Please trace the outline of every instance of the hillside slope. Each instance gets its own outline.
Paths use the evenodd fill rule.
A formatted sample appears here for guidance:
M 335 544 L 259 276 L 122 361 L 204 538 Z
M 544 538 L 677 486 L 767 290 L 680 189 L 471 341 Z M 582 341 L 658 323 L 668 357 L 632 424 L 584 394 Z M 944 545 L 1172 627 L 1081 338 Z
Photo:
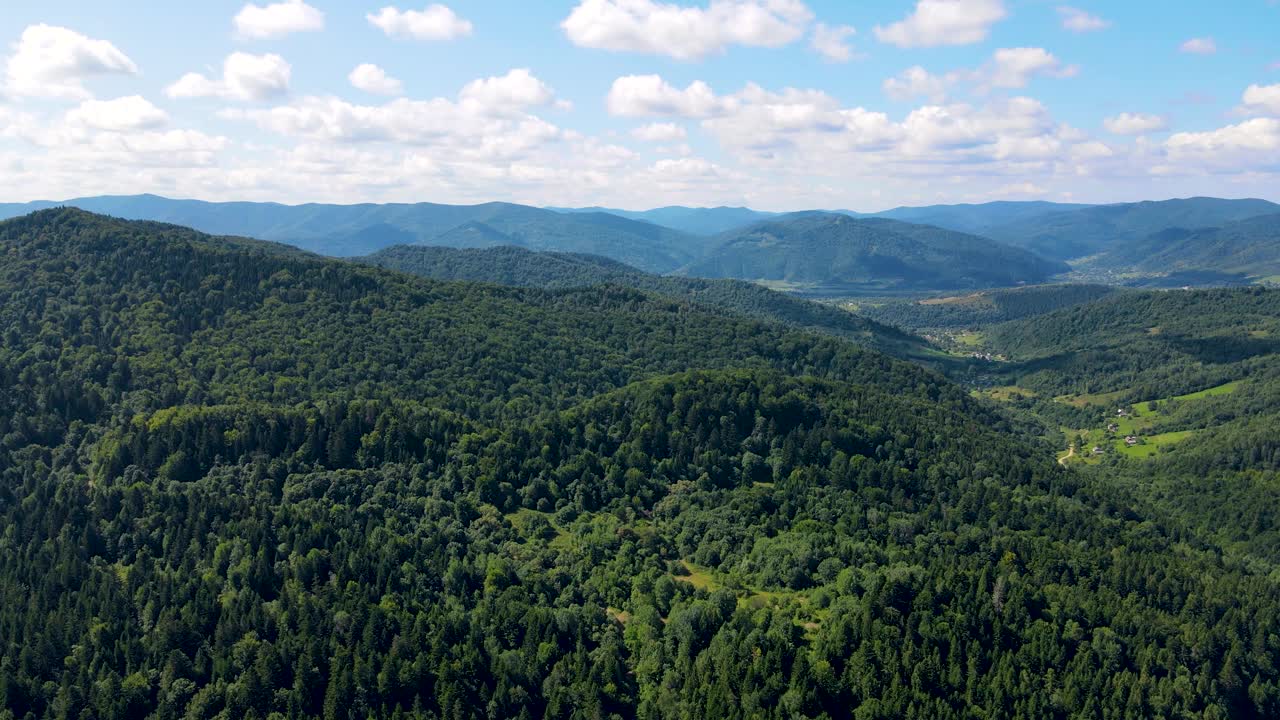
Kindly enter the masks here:
M 1142 273 L 1211 272 L 1248 278 L 1266 278 L 1280 275 L 1280 213 L 1256 217 L 1216 227 L 1196 229 L 1174 228 L 1119 246 L 1104 254 L 1095 264 L 1117 267 L 1130 267 Z
M 649 293 L 617 288 L 553 291 L 441 282 L 148 223 L 127 223 L 60 209 L 0 224 L 0 682 L 0 713 L 17 717 L 438 718 L 601 717 L 851 718 L 882 717 L 1274 717 L 1278 704 L 1280 592 L 1269 563 L 1245 563 L 1057 467 L 1050 449 L 1014 433 L 1005 416 L 934 373 L 849 344 L 716 313 Z
M 1062 260 L 1081 258 L 1109 250 L 1122 249 L 1124 245 L 1138 241 L 1171 228 L 1193 229 L 1220 226 L 1227 223 L 1280 212 L 1280 206 L 1264 200 L 1231 200 L 1212 198 L 1191 198 L 1154 202 L 1144 202 L 1101 206 L 1052 214 L 990 228 L 987 234 L 994 239 L 1034 251 L 1046 257 Z
M 598 256 L 535 252 L 513 247 L 472 250 L 397 245 L 358 261 L 440 280 L 462 280 L 551 289 L 610 284 L 654 292 L 718 311 L 779 323 L 799 329 L 839 337 L 904 358 L 938 361 L 941 356 L 931 351 L 923 339 L 830 306 L 803 300 L 745 281 L 656 276 Z
M 982 238 L 937 228 L 881 219 L 858 219 L 827 213 L 807 213 L 767 222 L 721 236 L 719 246 L 710 255 L 683 268 L 682 274 L 716 278 L 732 278 L 784 282 L 829 293 L 854 289 L 979 288 L 1041 281 L 1066 267 L 1023 251 Z

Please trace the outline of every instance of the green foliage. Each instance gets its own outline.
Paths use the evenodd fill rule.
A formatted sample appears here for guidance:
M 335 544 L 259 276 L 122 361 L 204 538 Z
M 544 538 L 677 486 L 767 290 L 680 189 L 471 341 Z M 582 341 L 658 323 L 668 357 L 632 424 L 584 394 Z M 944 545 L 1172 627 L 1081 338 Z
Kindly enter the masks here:
M 398 245 L 361 260 L 370 264 L 440 280 L 461 280 L 546 288 L 577 288 L 606 284 L 622 286 L 658 293 L 712 310 L 772 321 L 799 329 L 839 337 L 902 357 L 926 356 L 929 350 L 922 339 L 821 303 L 809 302 L 744 281 L 657 276 L 596 256 L 555 253 L 538 253 L 514 247 L 473 250 Z
M 1118 246 L 1094 263 L 1118 267 L 1131 267 L 1140 272 L 1158 274 L 1189 272 L 1212 272 L 1252 277 L 1263 277 L 1280 274 L 1280 214 L 1271 214 L 1214 227 L 1186 229 L 1176 228 L 1160 232 L 1136 242 Z
M 994 239 L 1028 249 L 1048 257 L 1063 260 L 1086 257 L 1109 250 L 1123 253 L 1126 245 L 1142 241 L 1158 233 L 1175 228 L 1195 229 L 1221 226 L 1227 223 L 1280 212 L 1280 206 L 1263 200 L 1228 200 L 1212 198 L 1190 198 L 1175 200 L 1108 205 L 1071 210 L 1017 220 L 990 228 L 986 234 Z
M 877 321 L 912 330 L 972 328 L 1032 317 L 1096 301 L 1118 292 L 1117 288 L 1101 285 L 1062 284 L 1000 289 L 979 292 L 971 295 L 911 300 L 890 300 L 861 304 L 857 312 Z
M 760 223 L 722 236 L 720 245 L 712 254 L 685 267 L 682 273 L 699 277 L 783 281 L 817 292 L 848 295 L 860 288 L 878 290 L 978 288 L 1042 281 L 1052 275 L 1066 270 L 1066 266 L 1015 248 L 972 235 L 878 218 L 851 218 L 842 214 L 806 213 Z
M 74 211 L 51 211 L 0 225 L 0 709 L 0 718 L 878 718 L 1273 717 L 1280 708 L 1280 594 L 1273 565 L 1260 557 L 1243 564 L 1181 522 L 1165 522 L 1108 484 L 1057 467 L 1050 447 L 1026 438 L 1003 415 L 937 375 L 832 338 L 817 338 L 628 289 L 548 291 L 433 281 L 150 224 L 120 223 Z M 1196 402 L 1236 402 L 1244 391 Z

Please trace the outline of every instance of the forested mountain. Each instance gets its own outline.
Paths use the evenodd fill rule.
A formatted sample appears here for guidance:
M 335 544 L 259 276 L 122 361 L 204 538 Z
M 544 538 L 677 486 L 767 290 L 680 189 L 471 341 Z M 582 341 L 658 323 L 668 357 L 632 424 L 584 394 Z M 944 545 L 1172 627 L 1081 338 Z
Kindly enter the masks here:
M 947 229 L 979 235 L 986 235 L 991 229 L 1016 222 L 1026 222 L 1052 214 L 1093 207 L 1088 205 L 1059 203 L 1040 201 L 999 201 L 980 204 L 943 205 L 915 207 L 901 207 L 869 215 L 912 223 L 936 226 Z
M 1280 291 L 1257 288 L 1244 289 L 1151 291 L 1121 293 L 1095 302 L 1024 320 L 991 327 L 985 334 L 990 347 L 1017 362 L 1008 370 L 1021 383 L 1049 394 L 1127 392 L 1135 399 L 1154 398 L 1200 389 L 1239 378 L 1253 361 L 1280 353 Z
M 475 247 L 515 245 L 536 249 L 604 255 L 653 272 L 668 272 L 703 254 L 705 240 L 649 223 L 629 220 L 605 213 L 567 214 L 507 203 L 460 206 L 432 204 L 340 205 L 313 204 L 290 206 L 268 203 L 214 203 L 143 196 L 83 198 L 58 204 L 119 217 L 174 223 L 215 234 L 247 236 L 289 244 L 331 256 L 361 256 L 399 243 Z M 0 217 L 19 215 L 50 202 L 25 205 L 0 206 Z
M 1102 285 L 1070 284 L 1055 284 L 979 291 L 971 294 L 920 299 L 897 299 L 859 303 L 856 309 L 859 314 L 895 326 L 912 330 L 973 328 L 1041 315 L 1065 308 L 1092 302 L 1120 292 L 1118 288 Z
M 396 245 L 359 261 L 439 280 L 491 282 L 506 285 L 559 289 L 608 284 L 655 292 L 703 306 L 711 310 L 743 315 L 846 339 L 901 357 L 939 359 L 921 338 L 833 307 L 799 299 L 745 281 L 656 276 L 598 256 L 551 253 L 538 253 L 512 247 L 472 250 Z
M 1194 531 L 1139 511 L 1122 496 L 1058 467 L 1049 449 L 1014 432 L 1006 417 L 935 374 L 840 341 L 710 312 L 660 295 L 614 287 L 551 291 L 435 281 L 164 225 L 115 221 L 74 210 L 51 210 L 0 225 L 0 712 L 15 718 L 526 718 L 865 718 L 1274 717 L 1279 710 L 1280 590 L 1269 562 L 1240 563 Z
M 1130 268 L 1143 273 L 1161 274 L 1185 272 L 1214 272 L 1252 278 L 1266 278 L 1280 275 L 1280 213 L 1256 217 L 1216 227 L 1195 229 L 1173 228 L 1115 247 L 1099 258 L 1095 264 L 1118 268 Z
M 1280 562 L 1280 517 L 1274 504 L 1280 481 L 1280 365 L 1280 291 L 1252 288 L 1236 290 L 1131 292 L 1028 320 L 986 329 L 987 349 L 1008 354 L 1010 363 L 985 370 L 1022 388 L 1015 405 L 1067 430 L 1065 440 L 1076 470 L 1097 483 L 1124 491 L 1136 502 L 1264 563 Z
M 1262 200 L 1230 200 L 1211 198 L 1192 198 L 1173 200 L 1099 206 L 1050 214 L 987 228 L 986 235 L 1002 242 L 1028 249 L 1050 258 L 1066 260 L 1090 256 L 1104 251 L 1120 249 L 1160 232 L 1174 228 L 1193 229 L 1212 227 L 1263 215 L 1280 213 L 1280 205 Z
M 708 236 L 718 234 L 777 216 L 779 214 L 738 207 L 695 208 L 678 206 L 671 206 L 642 211 L 633 211 L 595 207 L 575 209 L 552 208 L 560 212 L 573 213 L 603 212 L 634 220 L 648 222 L 692 234 Z
M 704 277 L 778 281 L 819 291 L 836 292 L 856 289 L 977 288 L 1042 281 L 1054 273 L 1065 270 L 1065 266 L 983 238 L 932 227 L 875 218 L 863 219 L 828 213 L 801 213 L 778 220 L 764 222 L 721 236 L 717 249 L 704 259 L 692 262 L 681 273 Z

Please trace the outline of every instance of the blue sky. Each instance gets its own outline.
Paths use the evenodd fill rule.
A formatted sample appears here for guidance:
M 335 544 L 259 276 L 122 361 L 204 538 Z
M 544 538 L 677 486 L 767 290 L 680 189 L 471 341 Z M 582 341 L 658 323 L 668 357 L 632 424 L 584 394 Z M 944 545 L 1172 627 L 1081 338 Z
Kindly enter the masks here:
M 1272 0 L 1233 0 L 1229 3 L 1072 0 L 678 0 L 457 1 L 449 4 L 310 0 L 223 2 L 8 0 L 0 27 L 0 200 L 60 199 L 89 194 L 145 192 L 216 200 L 514 202 L 637 208 L 673 204 L 873 210 L 904 204 L 1030 199 L 1102 202 L 1195 195 L 1280 197 L 1280 4 Z

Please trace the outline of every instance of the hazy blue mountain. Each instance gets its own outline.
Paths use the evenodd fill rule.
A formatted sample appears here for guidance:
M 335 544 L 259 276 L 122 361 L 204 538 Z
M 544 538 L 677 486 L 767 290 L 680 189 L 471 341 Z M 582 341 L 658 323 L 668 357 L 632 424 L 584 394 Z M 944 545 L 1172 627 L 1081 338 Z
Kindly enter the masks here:
M 605 208 L 550 208 L 558 212 L 569 213 L 603 212 L 634 220 L 647 222 L 697 235 L 714 235 L 773 217 L 779 214 L 738 207 L 697 208 L 678 206 L 670 206 L 643 211 L 633 211 Z
M 0 217 L 10 217 L 49 207 L 65 205 L 126 219 L 152 220 L 183 225 L 214 234 L 247 236 L 286 243 L 331 256 L 359 256 L 398 244 L 453 245 L 464 247 L 517 245 L 533 249 L 600 254 L 654 272 L 669 272 L 704 253 L 706 240 L 654 224 L 600 212 L 568 214 L 508 203 L 491 203 L 469 206 L 431 204 L 337 205 L 313 204 L 290 206 L 272 203 L 213 203 L 142 195 L 134 196 L 81 198 L 58 203 L 46 202 L 0 206 Z
M 1067 268 L 1063 264 L 1038 257 L 1032 253 L 969 234 L 880 218 L 854 218 L 834 213 L 799 213 L 774 221 L 767 221 L 720 236 L 721 244 L 712 254 L 681 269 L 682 274 L 715 278 L 735 278 L 784 283 L 799 289 L 836 293 L 853 290 L 951 289 L 1002 286 L 1040 282 Z
M 1023 222 L 1055 213 L 1087 208 L 1091 205 L 1057 203 L 1041 201 L 998 201 L 980 204 L 941 205 L 918 207 L 900 207 L 870 215 L 876 217 L 881 217 L 919 224 L 931 225 L 947 229 L 982 235 L 992 228 L 1015 222 Z
M 1257 199 L 1230 200 L 1211 198 L 1190 198 L 1185 199 L 1100 206 L 1051 214 L 1013 222 L 991 228 L 986 234 L 996 240 L 1034 251 L 1046 257 L 1065 260 L 1087 257 L 1112 249 L 1123 249 L 1124 244 L 1138 242 L 1158 233 L 1175 228 L 1194 229 L 1213 227 L 1263 215 L 1280 213 L 1280 205 Z
M 1163 230 L 1138 240 L 1118 245 L 1096 259 L 1092 265 L 1115 268 L 1129 268 L 1137 272 L 1163 274 L 1196 272 L 1243 276 L 1247 278 L 1265 278 L 1280 275 L 1280 213 L 1252 218 L 1215 227 L 1194 229 L 1174 228 Z

